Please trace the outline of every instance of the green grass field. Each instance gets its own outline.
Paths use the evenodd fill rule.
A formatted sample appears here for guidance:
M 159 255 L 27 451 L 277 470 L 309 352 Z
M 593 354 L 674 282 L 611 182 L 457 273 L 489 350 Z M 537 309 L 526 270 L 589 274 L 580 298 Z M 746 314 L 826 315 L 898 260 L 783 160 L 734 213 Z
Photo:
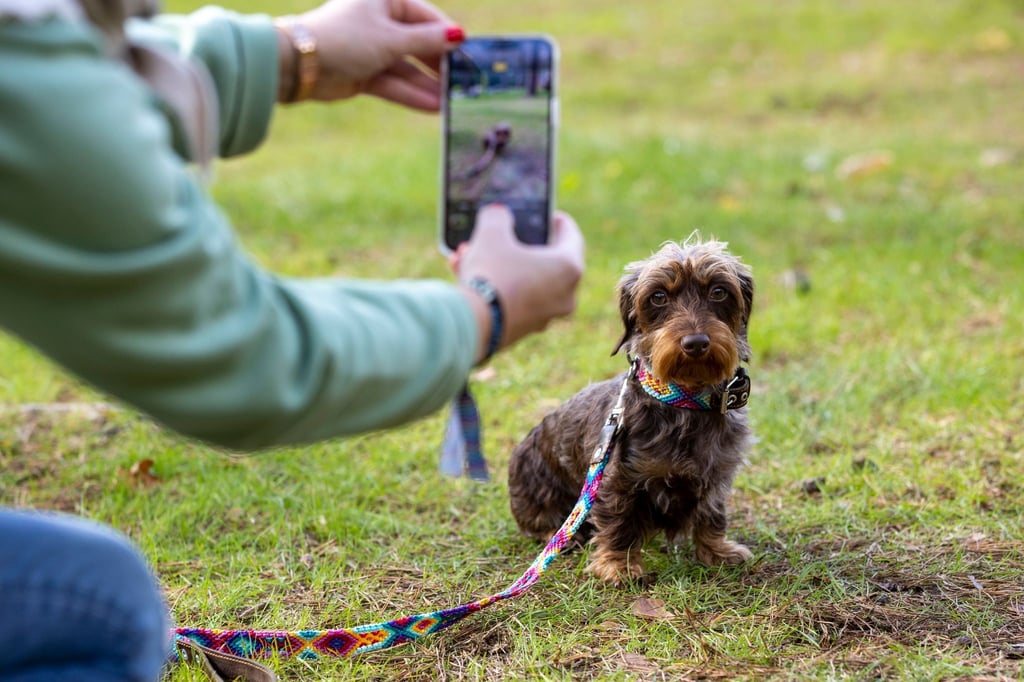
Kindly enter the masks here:
M 696 230 L 729 242 L 756 274 L 750 416 L 760 439 L 735 483 L 731 536 L 751 546 L 756 558 L 745 566 L 709 570 L 652 542 L 644 557 L 659 578 L 651 587 L 607 588 L 585 575 L 586 553 L 564 556 L 531 592 L 414 645 L 347 661 L 273 662 L 284 680 L 313 680 L 1024 679 L 1024 165 L 1024 5 L 1014 0 L 787 0 L 783 2 L 456 0 L 444 8 L 471 32 L 542 31 L 557 37 L 562 53 L 558 203 L 576 217 L 587 238 L 587 267 L 576 315 L 501 355 L 476 385 L 494 483 L 444 479 L 435 470 L 443 415 L 388 433 L 245 457 L 229 456 L 168 434 L 131 411 L 25 410 L 25 405 L 106 401 L 9 337 L 0 339 L 0 504 L 67 510 L 109 523 L 131 535 L 155 566 L 178 624 L 206 627 L 313 629 L 355 625 L 462 603 L 504 588 L 530 563 L 539 547 L 519 536 L 509 510 L 504 474 L 511 448 L 544 413 L 588 383 L 622 371 L 626 360 L 608 356 L 620 333 L 614 287 L 624 265 Z M 336 106 L 303 106 L 280 111 L 268 144 L 249 158 L 219 164 L 213 191 L 234 220 L 242 241 L 265 266 L 287 274 L 378 278 L 450 276 L 435 244 L 440 123 L 434 118 L 363 100 Z M 313 3 L 263 1 L 233 6 L 283 14 Z M 659 619 L 643 615 L 641 597 L 662 602 Z M 199 680 L 199 672 L 182 667 L 171 680 Z M 131 469 L 151 459 L 153 480 Z

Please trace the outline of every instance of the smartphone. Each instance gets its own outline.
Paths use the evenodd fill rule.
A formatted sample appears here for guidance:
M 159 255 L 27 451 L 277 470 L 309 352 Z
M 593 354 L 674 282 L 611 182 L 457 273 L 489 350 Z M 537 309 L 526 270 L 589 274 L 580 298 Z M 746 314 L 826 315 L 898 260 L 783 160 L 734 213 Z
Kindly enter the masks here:
M 554 40 L 541 34 L 470 37 L 442 61 L 442 158 L 440 211 L 441 251 L 448 253 L 470 238 L 480 206 L 500 201 L 513 211 L 517 239 L 530 245 L 548 242 L 554 204 L 553 182 L 558 111 L 557 83 L 558 50 Z

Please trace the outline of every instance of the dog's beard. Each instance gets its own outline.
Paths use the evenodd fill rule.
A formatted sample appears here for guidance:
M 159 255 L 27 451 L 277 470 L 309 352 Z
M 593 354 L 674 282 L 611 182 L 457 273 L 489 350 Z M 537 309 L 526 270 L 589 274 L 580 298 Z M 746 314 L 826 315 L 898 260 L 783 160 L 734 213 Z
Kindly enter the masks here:
M 699 358 L 692 358 L 683 351 L 682 340 L 686 335 L 694 333 L 692 329 L 682 330 L 668 326 L 656 329 L 643 336 L 638 345 L 639 354 L 646 359 L 653 374 L 662 380 L 672 382 L 690 389 L 700 389 L 723 382 L 732 377 L 739 365 L 739 354 L 734 335 L 727 325 L 719 320 L 711 320 L 705 326 L 704 331 L 710 339 L 710 346 L 707 352 Z

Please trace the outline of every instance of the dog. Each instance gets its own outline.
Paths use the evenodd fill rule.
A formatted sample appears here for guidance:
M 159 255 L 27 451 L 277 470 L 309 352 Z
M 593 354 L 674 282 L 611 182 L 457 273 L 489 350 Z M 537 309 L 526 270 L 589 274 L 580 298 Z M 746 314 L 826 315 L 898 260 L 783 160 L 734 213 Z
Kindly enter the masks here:
M 637 367 L 625 389 L 621 425 L 590 515 L 577 537 L 594 545 L 587 571 L 602 581 L 615 585 L 645 579 L 641 551 L 646 541 L 662 530 L 672 548 L 690 535 L 698 562 L 708 565 L 743 563 L 753 555 L 747 547 L 727 539 L 727 504 L 733 479 L 753 438 L 744 409 L 751 386 L 740 364 L 749 360 L 748 324 L 753 304 L 754 282 L 750 268 L 726 251 L 727 244 L 694 236 L 681 243 L 668 242 L 650 258 L 629 264 L 617 288 L 624 334 L 611 355 L 625 349 Z M 576 503 L 602 428 L 627 376 L 623 375 L 587 387 L 542 420 L 512 452 L 509 473 L 510 506 L 519 527 L 526 536 L 547 540 L 560 526 Z

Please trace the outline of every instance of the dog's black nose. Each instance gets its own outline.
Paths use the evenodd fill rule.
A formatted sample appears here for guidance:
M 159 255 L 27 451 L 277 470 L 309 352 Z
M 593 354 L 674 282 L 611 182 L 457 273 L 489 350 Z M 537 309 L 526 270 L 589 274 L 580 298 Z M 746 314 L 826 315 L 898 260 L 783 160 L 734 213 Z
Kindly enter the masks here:
M 682 342 L 682 348 L 687 355 L 693 358 L 698 358 L 704 355 L 710 349 L 710 337 L 706 334 L 694 334 L 685 336 Z

